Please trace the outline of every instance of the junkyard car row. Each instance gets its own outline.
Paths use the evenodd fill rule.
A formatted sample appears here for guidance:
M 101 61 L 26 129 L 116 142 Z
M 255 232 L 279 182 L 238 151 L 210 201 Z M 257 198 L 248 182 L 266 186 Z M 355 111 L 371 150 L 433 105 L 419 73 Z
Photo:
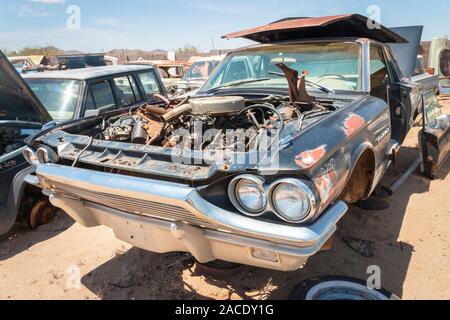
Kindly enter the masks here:
M 0 231 L 6 231 L 17 218 L 24 187 L 42 191 L 54 207 L 61 209 L 85 227 L 103 225 L 112 229 L 116 237 L 137 247 L 158 253 L 189 252 L 200 263 L 223 261 L 277 270 L 290 271 L 300 269 L 312 255 L 329 247 L 338 223 L 346 213 L 349 205 L 369 199 L 377 190 L 387 169 L 395 163 L 396 155 L 410 129 L 422 118 L 419 141 L 423 174 L 433 179 L 450 151 L 450 116 L 441 114 L 436 96 L 440 78 L 427 74 L 414 75 L 421 36 L 408 39 L 409 34 L 421 34 L 420 28 L 407 32 L 382 27 L 372 30 L 367 27 L 367 18 L 359 15 L 341 15 L 321 18 L 284 19 L 263 27 L 227 34 L 226 39 L 247 38 L 260 44 L 231 52 L 217 67 L 203 62 L 185 75 L 206 82 L 200 89 L 173 99 L 168 99 L 160 74 L 152 65 L 107 67 L 33 74 L 20 78 L 3 55 L 0 69 L 2 90 L 1 131 L 11 127 L 17 134 L 14 138 L 2 133 L 2 145 L 1 175 L 8 174 L 8 188 L 2 186 L 2 203 L 6 206 L 0 213 Z M 36 132 L 43 124 L 47 124 L 41 133 Z M 25 136 L 31 136 L 25 144 L 21 142 Z M 21 158 L 22 151 L 31 168 Z

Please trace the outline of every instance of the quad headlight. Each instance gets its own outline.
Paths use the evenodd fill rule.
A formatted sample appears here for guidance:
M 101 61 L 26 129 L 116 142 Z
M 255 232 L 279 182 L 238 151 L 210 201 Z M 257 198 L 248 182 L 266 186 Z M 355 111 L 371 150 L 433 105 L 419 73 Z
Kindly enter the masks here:
M 271 200 L 272 206 L 276 214 L 277 214 L 284 220 L 295 223 L 303 221 L 309 216 L 315 205 L 315 199 L 310 189 L 302 182 L 296 179 L 285 179 L 287 180 L 282 180 L 271 188 L 272 192 Z
M 249 216 L 260 216 L 268 212 L 272 212 L 286 222 L 297 223 L 303 222 L 313 215 L 316 211 L 316 200 L 313 192 L 307 184 L 301 180 L 293 178 L 287 179 L 280 179 L 266 186 L 264 179 L 260 177 L 252 175 L 243 175 L 235 178 L 231 181 L 228 191 L 229 197 L 233 205 L 241 212 Z
M 252 216 L 257 216 L 263 214 L 267 207 L 268 201 L 263 179 L 259 177 L 250 175 L 244 175 L 233 179 L 229 186 L 229 197 L 235 207 L 244 214 Z

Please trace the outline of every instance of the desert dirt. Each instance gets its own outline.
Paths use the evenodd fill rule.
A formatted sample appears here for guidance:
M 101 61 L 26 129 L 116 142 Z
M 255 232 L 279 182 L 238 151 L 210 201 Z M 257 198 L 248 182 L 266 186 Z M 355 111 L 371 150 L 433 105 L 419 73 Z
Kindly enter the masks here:
M 59 213 L 53 222 L 34 231 L 19 228 L 0 240 L 0 299 L 211 299 L 286 299 L 295 285 L 312 277 L 332 275 L 368 279 L 367 268 L 375 265 L 381 268 L 382 286 L 403 299 L 450 299 L 450 181 L 450 160 L 447 160 L 437 179 L 431 182 L 416 171 L 390 200 L 391 208 L 378 212 L 371 212 L 352 207 L 340 224 L 332 250 L 322 252 L 311 258 L 304 269 L 294 272 L 280 272 L 248 267 L 244 267 L 236 274 L 220 279 L 195 273 L 191 256 L 182 253 L 156 254 L 134 248 L 116 239 L 111 230 L 104 227 L 86 229 L 75 223 L 63 213 Z M 412 130 L 405 147 L 403 147 L 397 167 L 391 170 L 386 178 L 391 181 L 400 175 L 418 157 L 417 140 L 417 130 Z M 374 257 L 366 258 L 349 248 L 342 239 L 347 236 L 375 242 Z M 441 100 L 445 113 L 450 113 L 450 98 Z M 78 288 L 77 273 L 79 269 L 81 282 Z

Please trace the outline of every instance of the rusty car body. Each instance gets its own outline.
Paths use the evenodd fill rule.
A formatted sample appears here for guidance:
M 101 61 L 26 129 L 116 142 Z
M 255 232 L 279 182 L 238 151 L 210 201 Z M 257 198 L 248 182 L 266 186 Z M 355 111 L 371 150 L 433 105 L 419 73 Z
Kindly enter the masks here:
M 36 166 L 36 173 L 28 176 L 27 181 L 42 188 L 53 205 L 63 209 L 86 228 L 104 225 L 112 229 L 118 238 L 140 248 L 159 253 L 190 252 L 201 264 L 219 260 L 284 271 L 300 269 L 317 251 L 328 248 L 338 223 L 348 210 L 348 204 L 369 198 L 377 187 L 418 116 L 427 108 L 426 94 L 432 102 L 437 78 L 429 75 L 404 76 L 387 42 L 407 43 L 407 39 L 384 27 L 368 30 L 366 18 L 356 14 L 333 17 L 286 20 L 248 31 L 231 34 L 227 38 L 246 37 L 263 43 L 231 52 L 195 96 L 183 100 L 116 111 L 46 131 L 30 141 L 28 153 L 49 155 Z M 429 151 L 429 165 L 434 168 L 442 161 L 448 148 L 448 126 L 442 121 L 441 135 L 432 140 L 433 130 L 424 149 Z M 429 119 L 433 124 L 440 116 Z M 232 134 L 245 132 L 236 138 Z

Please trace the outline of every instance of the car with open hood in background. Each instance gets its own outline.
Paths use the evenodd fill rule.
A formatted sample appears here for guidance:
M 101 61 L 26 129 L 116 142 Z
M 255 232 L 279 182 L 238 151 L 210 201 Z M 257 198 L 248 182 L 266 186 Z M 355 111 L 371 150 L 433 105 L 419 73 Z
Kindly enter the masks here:
M 44 152 L 50 156 L 35 163 L 36 173 L 27 176 L 27 181 L 42 188 L 53 205 L 64 210 L 86 228 L 104 225 L 112 229 L 118 238 L 140 248 L 159 253 L 189 252 L 201 263 L 224 261 L 278 270 L 289 271 L 301 268 L 311 256 L 330 247 L 338 223 L 346 213 L 350 204 L 365 200 L 373 195 L 386 171 L 395 161 L 400 146 L 420 115 L 425 115 L 421 135 L 423 171 L 432 178 L 449 152 L 449 117 L 438 113 L 435 94 L 438 78 L 425 74 L 412 77 L 417 58 L 420 39 L 416 43 L 385 27 L 368 28 L 368 18 L 352 14 L 327 17 L 286 19 L 265 26 L 229 34 L 228 39 L 243 37 L 261 43 L 229 53 L 202 88 L 192 97 L 108 112 L 46 131 L 30 140 L 26 152 L 34 156 Z M 421 34 L 421 28 L 416 28 L 414 34 Z
M 18 219 L 26 224 L 35 227 L 51 219 L 53 211 L 47 200 L 42 194 L 40 189 L 32 187 L 24 183 L 24 177 L 34 169 L 23 157 L 22 152 L 26 146 L 24 139 L 38 133 L 44 125 L 52 121 L 51 116 L 15 69 L 0 50 L 0 235 L 7 233 Z
M 39 132 L 45 123 L 48 127 L 63 123 L 70 123 L 84 117 L 96 116 L 108 111 L 137 106 L 153 101 L 156 97 L 166 99 L 165 90 L 158 72 L 152 66 L 111 66 L 50 72 L 29 73 L 21 76 L 15 72 L 10 63 L 2 55 L 1 93 L 2 105 L 0 109 L 0 160 L 2 197 L 0 203 L 0 235 L 8 231 L 18 219 L 33 228 L 50 221 L 54 212 L 47 199 L 38 187 L 25 183 L 23 178 L 33 169 L 22 155 L 25 144 L 24 139 Z M 27 158 L 30 163 L 38 160 L 31 155 Z M 49 154 L 42 154 L 43 158 Z

